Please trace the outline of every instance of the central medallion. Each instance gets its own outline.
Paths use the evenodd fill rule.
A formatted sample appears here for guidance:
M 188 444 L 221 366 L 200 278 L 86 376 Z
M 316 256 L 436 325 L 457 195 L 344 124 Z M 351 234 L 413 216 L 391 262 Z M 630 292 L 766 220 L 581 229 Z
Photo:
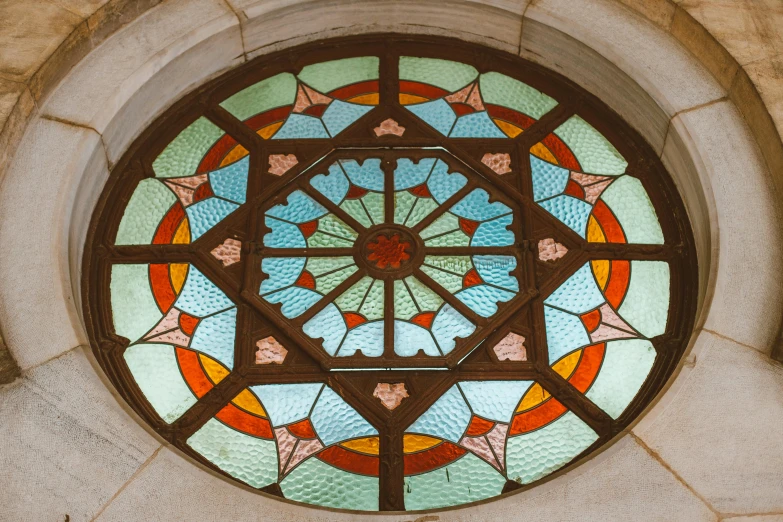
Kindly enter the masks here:
M 375 277 L 381 279 L 401 279 L 410 275 L 415 267 L 421 264 L 420 255 L 422 249 L 421 240 L 419 236 L 406 227 L 391 225 L 381 225 L 368 229 L 359 240 L 360 247 L 356 261 Z

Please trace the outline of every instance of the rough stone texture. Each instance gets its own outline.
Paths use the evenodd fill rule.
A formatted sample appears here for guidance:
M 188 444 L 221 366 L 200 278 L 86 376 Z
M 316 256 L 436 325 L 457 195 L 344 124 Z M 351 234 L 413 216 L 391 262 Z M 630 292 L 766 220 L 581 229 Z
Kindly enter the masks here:
M 9 351 L 2 338 L 0 336 L 0 384 L 5 384 L 13 382 L 20 374 L 19 368 Z
M 63 521 L 68 514 L 72 522 L 89 520 L 142 465 L 160 444 L 121 409 L 93 368 L 82 350 L 77 349 L 27 372 L 23 378 L 3 389 L 0 398 L 0 466 L 4 470 L 3 486 L 0 490 L 0 520 L 37 521 Z
M 717 214 L 717 226 L 719 237 L 719 267 L 712 305 L 705 327 L 769 354 L 778 333 L 778 324 L 751 319 L 768 315 L 779 317 L 783 315 L 783 297 L 778 289 L 783 284 L 782 245 L 781 231 L 778 226 L 780 213 L 779 202 L 772 197 L 770 178 L 751 135 L 739 113 L 730 102 L 724 101 L 681 114 L 674 119 L 672 124 L 691 152 L 702 160 L 704 171 L 711 183 Z M 751 244 L 764 245 L 762 249 L 747 248 Z
M 733 517 L 726 517 L 721 520 L 729 522 L 783 522 L 783 514 L 773 514 L 765 515 L 760 515 L 743 516 Z
M 783 368 L 771 362 L 762 354 L 724 338 L 706 333 L 698 338 L 695 366 L 688 374 L 686 381 L 671 404 L 652 422 L 641 428 L 637 426 L 634 431 L 697 492 L 707 498 L 718 512 L 739 514 L 783 512 L 783 489 L 780 484 L 783 467 L 783 453 L 780 449 L 780 435 L 783 431 L 783 402 L 780 398 L 780 391 L 783 387 Z

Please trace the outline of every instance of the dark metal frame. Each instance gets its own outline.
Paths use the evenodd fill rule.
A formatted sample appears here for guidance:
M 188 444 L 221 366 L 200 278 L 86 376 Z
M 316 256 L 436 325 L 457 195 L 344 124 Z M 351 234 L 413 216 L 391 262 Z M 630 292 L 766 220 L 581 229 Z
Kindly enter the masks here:
M 598 441 L 571 462 L 576 462 L 620 433 L 660 391 L 680 360 L 691 334 L 696 308 L 697 270 L 694 243 L 687 215 L 673 182 L 649 144 L 600 101 L 564 77 L 512 55 L 452 39 L 395 35 L 374 35 L 322 41 L 259 58 L 207 84 L 174 105 L 136 140 L 114 169 L 93 215 L 84 254 L 83 289 L 85 319 L 96 358 L 123 398 L 165 439 L 204 465 L 226 474 L 188 447 L 185 441 L 248 385 L 273 383 L 326 382 L 380 432 L 380 510 L 403 510 L 403 431 L 454 383 L 463 380 L 535 380 L 598 433 Z M 339 157 L 381 157 L 388 177 L 397 157 L 430 157 L 435 154 L 469 177 L 468 186 L 480 186 L 515 210 L 512 228 L 518 241 L 507 253 L 516 257 L 521 293 L 490 319 L 477 318 L 470 310 L 459 310 L 478 324 L 477 334 L 461 342 L 449 356 L 398 358 L 386 348 L 383 358 L 329 358 L 314 342 L 296 328 L 258 294 L 261 258 L 270 253 L 263 248 L 262 212 L 285 199 L 291 191 Z M 122 356 L 130 341 L 114 333 L 109 296 L 110 270 L 114 263 L 163 263 L 188 261 L 210 278 L 238 307 L 235 369 L 174 423 L 166 424 L 151 407 L 133 379 Z M 553 370 L 548 363 L 542 301 L 585 262 L 597 259 L 667 260 L 671 275 L 671 301 L 666 333 L 651 340 L 659 356 L 642 389 L 620 418 L 612 419 Z M 528 150 L 576 113 L 605 135 L 628 162 L 627 172 L 641 180 L 655 207 L 665 236 L 665 245 L 590 244 L 533 202 Z M 129 198 L 140 179 L 154 176 L 151 163 L 178 133 L 200 116 L 205 116 L 251 152 L 247 202 L 191 245 L 114 246 L 116 231 Z M 282 72 L 298 73 L 304 65 L 332 59 L 375 54 L 381 58 L 380 104 L 334 139 L 264 140 L 217 104 L 227 97 L 264 78 Z M 515 139 L 460 139 L 441 136 L 398 104 L 398 57 L 402 55 L 455 59 L 475 66 L 480 72 L 497 71 L 518 78 L 556 99 L 560 103 Z M 271 334 L 290 351 L 283 366 L 260 366 L 254 363 L 255 342 Z M 491 348 L 511 330 L 526 336 L 527 362 L 498 361 Z M 378 382 L 404 382 L 411 396 L 389 412 L 371 393 Z M 242 241 L 241 262 L 225 268 L 209 252 L 228 237 Z M 554 263 L 538 261 L 537 242 L 552 237 L 569 248 L 568 254 Z M 269 154 L 295 154 L 300 162 L 279 178 L 266 172 Z M 513 172 L 500 176 L 479 161 L 485 152 L 510 154 Z M 372 129 L 389 117 L 407 129 L 403 136 L 376 136 Z M 348 372 L 339 369 L 408 367 L 406 370 Z M 417 150 L 423 147 L 442 147 L 447 153 Z M 386 316 L 394 315 L 387 290 Z M 422 370 L 440 365 L 448 371 Z M 519 487 L 510 480 L 505 492 Z M 421 281 L 437 286 L 418 272 Z M 279 495 L 279 487 L 264 488 Z

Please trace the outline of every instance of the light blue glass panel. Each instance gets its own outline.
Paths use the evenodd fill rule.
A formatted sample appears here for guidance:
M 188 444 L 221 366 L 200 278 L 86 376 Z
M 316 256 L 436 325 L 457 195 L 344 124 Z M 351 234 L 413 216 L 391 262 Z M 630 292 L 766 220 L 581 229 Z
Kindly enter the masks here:
M 262 271 L 270 276 L 262 282 L 259 293 L 262 295 L 293 285 L 297 280 L 301 274 L 307 260 L 307 258 L 264 258 L 262 261 Z
M 588 398 L 613 418 L 618 418 L 623 412 L 636 395 L 649 374 L 655 361 L 656 352 L 650 341 L 638 339 L 611 341 L 607 343 L 605 356 L 599 373 L 595 381 L 586 394 Z
M 347 331 L 347 327 L 340 311 L 334 304 L 330 303 L 322 310 L 311 319 L 303 325 L 303 331 L 309 336 L 314 339 L 323 338 L 323 349 L 330 355 L 334 355 L 341 343 Z
M 471 413 L 459 389 L 454 385 L 440 397 L 437 401 L 408 428 L 405 432 L 431 435 L 452 441 L 456 443 L 460 440 L 471 419 Z
M 436 100 L 413 105 L 407 105 L 406 108 L 442 134 L 448 136 L 457 118 L 456 115 L 448 103 L 443 99 Z
M 517 261 L 513 256 L 479 255 L 472 257 L 473 264 L 481 277 L 486 283 L 502 287 L 516 292 L 520 289 L 517 279 L 509 273 L 517 267 Z
M 427 182 L 428 188 L 434 200 L 441 204 L 460 190 L 467 184 L 467 178 L 462 174 L 458 172 L 449 173 L 449 168 L 447 164 L 438 159 Z
M 288 195 L 286 204 L 277 205 L 273 207 L 266 212 L 267 215 L 286 221 L 299 224 L 309 222 L 321 217 L 327 214 L 327 210 L 309 196 L 299 190 L 297 190 Z
M 273 218 L 265 217 L 265 225 L 272 231 L 264 235 L 264 246 L 272 248 L 305 248 L 307 244 L 304 236 L 296 225 L 278 220 Z
M 353 408 L 341 398 L 338 394 L 328 387 L 325 387 L 316 403 L 310 416 L 311 421 L 315 430 L 322 442 L 326 446 L 349 439 L 377 435 L 377 430 L 372 426 Z
M 458 216 L 475 221 L 484 221 L 498 217 L 511 212 L 510 208 L 504 204 L 498 201 L 491 203 L 489 201 L 489 195 L 484 189 L 475 189 L 451 208 L 450 211 Z
M 335 204 L 339 205 L 345 197 L 349 188 L 349 181 L 338 164 L 337 163 L 330 165 L 328 175 L 320 174 L 315 176 L 310 180 L 310 184 Z
M 220 362 L 229 369 L 233 369 L 235 336 L 236 336 L 236 323 L 237 311 L 235 307 L 225 311 L 203 319 L 199 322 L 192 339 L 190 348 L 206 354 Z
M 570 176 L 570 171 L 540 159 L 531 154 L 530 157 L 534 196 L 535 201 L 539 201 L 545 199 L 561 194 L 565 189 Z
M 401 158 L 397 160 L 397 166 L 394 173 L 394 187 L 395 191 L 403 190 L 418 186 L 426 181 L 434 167 L 436 162 L 436 158 L 425 158 L 420 160 L 416 163 L 410 159 L 406 158 Z
M 552 473 L 569 462 L 597 440 L 597 435 L 572 412 L 568 412 L 552 423 L 538 430 L 518 436 L 509 438 L 507 442 L 506 457 L 507 475 L 510 480 L 514 480 L 523 484 L 528 484 Z
M 186 208 L 187 217 L 188 215 L 191 236 L 191 240 L 194 241 L 231 213 L 238 208 L 237 204 L 219 198 L 211 197 L 210 198 L 200 201 Z
M 419 475 L 405 477 L 405 506 L 407 510 L 434 509 L 477 501 L 499 495 L 503 489 L 506 479 L 491 466 L 481 459 L 470 452 L 447 466 Z
M 124 358 L 133 377 L 146 398 L 161 418 L 167 423 L 172 423 L 188 410 L 197 400 L 182 377 L 176 358 L 175 347 L 168 345 L 144 344 L 130 346 L 124 353 Z
M 480 224 L 470 241 L 471 246 L 510 246 L 514 244 L 514 233 L 508 229 L 513 221 L 513 215 L 509 214 Z
M 497 302 L 509 302 L 516 294 L 504 290 L 483 284 L 470 287 L 459 292 L 454 295 L 479 315 L 483 317 L 490 317 L 496 313 L 498 309 Z
M 534 383 L 533 381 L 464 381 L 457 384 L 462 390 L 474 414 L 487 419 L 505 423 L 509 423 L 520 401 L 525 393 Z
M 433 338 L 428 330 L 418 325 L 400 320 L 395 320 L 394 325 L 394 349 L 396 354 L 404 357 L 415 356 L 421 349 L 426 355 L 433 356 L 437 356 L 442 355 Z
M 350 125 L 374 108 L 373 106 L 363 105 L 348 103 L 338 99 L 331 102 L 321 118 L 331 136 L 335 136 L 341 132 Z
M 342 345 L 336 355 L 343 357 L 351 356 L 358 351 L 362 351 L 365 356 L 372 357 L 379 357 L 383 354 L 384 344 L 384 328 L 383 321 L 371 321 L 360 325 L 349 331 Z
M 159 322 L 162 317 L 151 290 L 149 279 L 149 265 L 144 264 L 130 265 L 112 265 L 110 289 L 112 313 L 115 331 L 119 335 L 126 337 L 133 343 L 143 336 Z
M 651 244 L 663 244 L 665 240 L 653 206 L 642 184 L 638 179 L 627 176 L 622 176 L 615 181 L 602 193 L 601 198 L 609 207 L 617 218 L 625 233 L 628 243 Z
M 581 320 L 577 316 L 546 306 L 545 307 L 545 318 L 547 342 L 550 364 L 554 364 L 563 356 L 575 350 L 590 344 L 590 340 Z
M 290 114 L 288 118 L 281 128 L 276 132 L 272 139 L 318 138 L 329 138 L 329 135 L 320 119 L 302 114 Z
M 281 488 L 286 499 L 333 508 L 373 511 L 378 511 L 379 487 L 379 481 L 377 477 L 369 477 L 346 472 L 338 469 L 316 458 L 312 457 L 306 460 L 290 473 L 280 484 Z
M 289 287 L 289 288 L 273 293 L 265 295 L 264 299 L 273 304 L 278 303 L 282 304 L 281 311 L 284 316 L 290 319 L 297 317 L 303 313 L 323 297 L 321 294 L 305 288 L 299 287 Z
M 605 302 L 605 298 L 598 287 L 588 261 L 581 267 L 548 297 L 545 301 L 546 304 L 577 314 L 582 314 L 598 307 Z
M 584 238 L 587 223 L 589 216 L 592 211 L 592 206 L 586 202 L 567 195 L 563 195 L 543 201 L 538 204 L 553 215 L 582 237 Z
M 378 158 L 367 158 L 361 165 L 355 160 L 341 160 L 340 163 L 351 182 L 355 185 L 368 190 L 380 192 L 384 190 L 384 174 L 381 168 L 381 160 Z
M 434 318 L 431 331 L 444 355 L 450 353 L 454 348 L 456 344 L 455 339 L 469 337 L 475 330 L 475 325 L 448 304 L 445 304 L 438 312 Z
M 501 131 L 488 115 L 486 111 L 475 112 L 458 118 L 452 129 L 450 136 L 457 138 L 507 138 L 507 135 Z
M 245 202 L 246 198 L 246 194 L 249 165 L 249 156 L 218 170 L 213 171 L 209 175 L 210 184 L 215 195 L 241 204 Z
M 177 198 L 169 188 L 157 179 L 145 179 L 140 181 L 126 207 L 118 229 L 115 243 L 119 245 L 140 244 L 151 244 L 160 223 L 171 207 L 177 202 Z
M 191 265 L 189 269 L 186 281 L 174 306 L 181 310 L 193 316 L 202 317 L 224 310 L 234 305 L 234 304 L 225 294 L 199 271 L 195 267 Z
M 618 310 L 619 314 L 632 326 L 643 335 L 650 338 L 665 333 L 669 309 L 670 293 L 670 276 L 668 263 L 661 261 L 632 261 L 630 283 L 625 298 Z
M 303 419 L 309 416 L 313 406 L 324 385 L 320 383 L 305 383 L 303 384 L 280 384 L 251 386 L 251 389 L 261 401 L 264 408 L 273 426 L 287 425 Z
M 277 449 L 274 441 L 253 437 L 235 430 L 214 419 L 210 419 L 203 427 L 188 439 L 188 445 L 223 471 L 255 488 L 261 488 L 277 481 L 278 467 Z

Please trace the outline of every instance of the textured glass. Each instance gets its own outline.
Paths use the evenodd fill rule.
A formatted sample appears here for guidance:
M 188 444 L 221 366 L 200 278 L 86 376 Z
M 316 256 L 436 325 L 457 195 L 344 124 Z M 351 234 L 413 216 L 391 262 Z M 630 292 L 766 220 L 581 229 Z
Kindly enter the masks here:
M 667 263 L 659 261 L 631 261 L 631 278 L 627 293 L 618 311 L 620 315 L 645 336 L 649 338 L 665 333 L 669 307 L 670 294 L 670 284 L 669 267 Z
M 363 436 L 378 435 L 377 431 L 337 394 L 329 388 L 325 387 L 310 414 L 311 421 L 321 441 L 327 446 L 345 440 Z
M 622 176 L 614 182 L 602 193 L 601 198 L 612 211 L 622 227 L 629 243 L 658 244 L 663 244 L 664 240 L 662 231 L 653 207 L 645 190 L 639 180 L 628 176 Z
M 182 131 L 163 151 L 155 160 L 152 165 L 156 176 L 163 178 L 186 176 L 195 174 L 199 164 L 208 151 L 224 133 L 221 129 L 202 116 Z
M 340 470 L 315 458 L 310 458 L 300 465 L 280 483 L 283 493 L 287 499 L 328 507 L 346 509 L 373 511 L 378 511 L 378 499 L 379 489 L 378 478 L 358 475 Z
M 471 418 L 471 411 L 456 384 L 445 393 L 422 415 L 405 431 L 409 433 L 416 433 L 430 435 L 449 440 L 455 443 L 459 441 Z
M 251 387 L 252 391 L 256 394 L 264 405 L 273 426 L 279 426 L 295 422 L 307 418 L 324 386 L 319 383 L 309 383 L 305 384 L 261 385 Z
M 616 175 L 623 174 L 628 164 L 610 142 L 594 128 L 579 116 L 573 116 L 553 132 L 566 143 L 576 157 L 581 167 L 581 171 L 586 173 L 608 175 Z
M 177 201 L 176 195 L 157 179 L 145 179 L 140 182 L 133 194 L 126 208 L 118 230 L 115 243 L 119 245 L 140 244 L 151 244 L 159 225 L 169 210 Z
M 649 341 L 640 339 L 610 341 L 606 347 L 606 354 L 599 373 L 595 381 L 586 396 L 598 406 L 614 418 L 619 417 L 637 393 L 646 379 L 655 361 L 656 355 L 655 349 Z
M 110 288 L 111 292 L 111 301 L 115 331 L 119 335 L 126 337 L 132 342 L 140 338 L 156 324 L 163 316 L 157 305 L 149 284 L 149 270 L 148 265 L 113 265 Z

